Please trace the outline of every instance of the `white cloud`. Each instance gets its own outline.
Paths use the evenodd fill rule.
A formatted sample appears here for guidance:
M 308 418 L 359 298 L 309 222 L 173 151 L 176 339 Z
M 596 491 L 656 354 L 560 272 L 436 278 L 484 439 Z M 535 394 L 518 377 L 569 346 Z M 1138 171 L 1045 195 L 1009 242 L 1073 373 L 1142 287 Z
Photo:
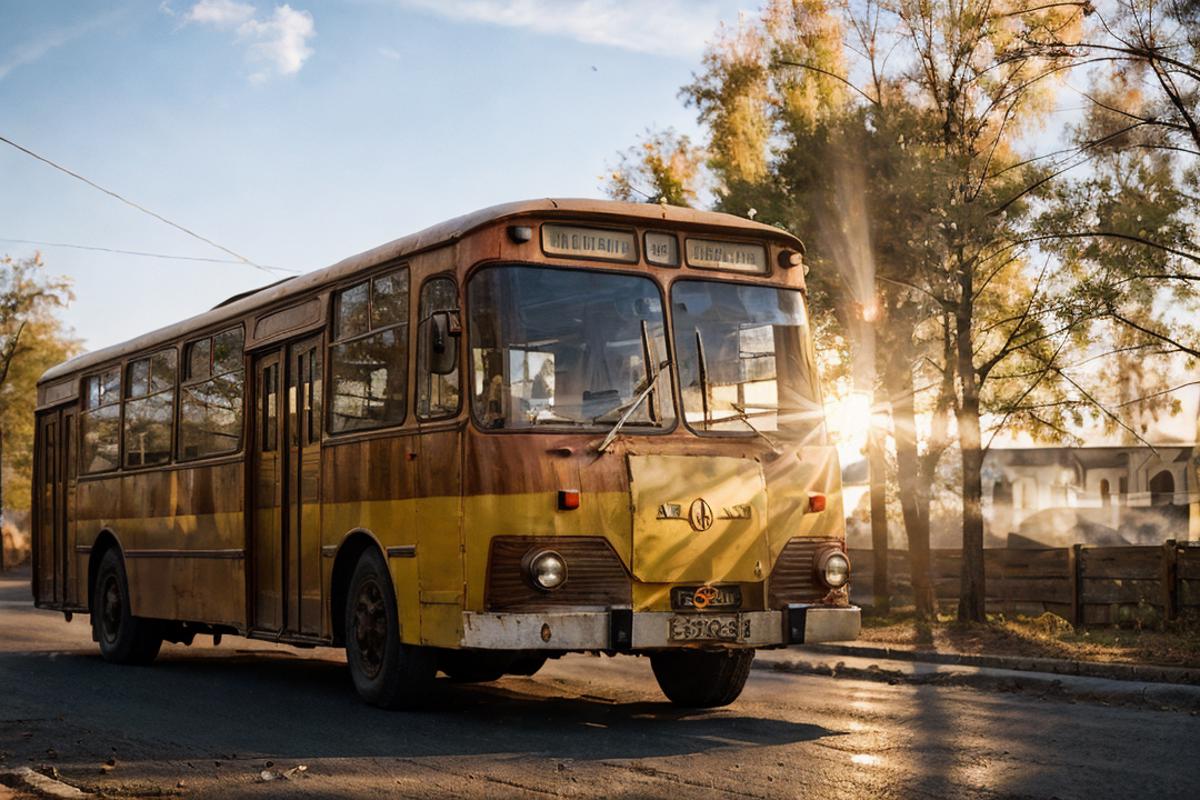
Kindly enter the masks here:
M 232 0 L 199 0 L 184 16 L 184 21 L 189 22 L 212 25 L 219 28 L 232 28 L 251 21 L 256 12 L 254 6 Z
M 702 52 L 706 43 L 713 38 L 721 21 L 736 19 L 737 6 L 708 0 L 397 0 L 402 5 L 454 20 L 528 29 L 541 34 L 565 37 L 578 41 L 667 56 L 693 59 Z
M 307 42 L 316 34 L 313 16 L 308 11 L 296 11 L 286 4 L 275 8 L 273 16 L 267 21 L 248 20 L 239 29 L 239 36 L 255 41 L 250 47 L 250 56 L 254 61 L 266 62 L 266 67 L 252 77 L 256 80 L 265 80 L 273 71 L 281 75 L 296 74 L 313 51 Z
M 199 0 L 184 16 L 185 22 L 207 25 L 222 30 L 235 30 L 238 41 L 247 45 L 247 59 L 261 66 L 249 76 L 253 82 L 262 82 L 275 75 L 292 75 L 297 73 L 313 52 L 308 42 L 316 35 L 314 19 L 308 11 L 294 9 L 288 4 L 275 6 L 272 14 L 264 19 L 259 19 L 257 9 L 252 5 L 231 0 Z

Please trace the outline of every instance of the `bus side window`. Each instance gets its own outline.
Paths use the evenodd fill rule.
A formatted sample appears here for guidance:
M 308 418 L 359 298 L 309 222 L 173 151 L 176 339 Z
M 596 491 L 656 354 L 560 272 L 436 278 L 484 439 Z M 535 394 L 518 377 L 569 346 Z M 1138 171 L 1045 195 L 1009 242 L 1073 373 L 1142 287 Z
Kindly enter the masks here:
M 261 425 L 259 433 L 260 450 L 265 453 L 277 450 L 278 402 L 278 364 L 270 364 L 262 369 L 260 376 L 262 383 L 258 392 Z
M 83 396 L 84 406 L 80 416 L 81 440 L 81 460 L 80 471 L 85 474 L 105 472 L 118 468 L 120 436 L 121 369 L 114 367 L 100 374 L 84 378 Z
M 329 431 L 335 434 L 402 424 L 406 416 L 408 327 L 409 317 L 409 273 L 406 266 L 344 289 L 335 296 L 333 341 L 329 349 L 330 405 Z M 314 355 L 309 367 L 313 378 L 310 401 L 309 431 L 313 442 L 320 438 L 320 422 L 312 417 L 320 414 L 320 365 Z
M 184 358 L 188 370 L 181 388 L 178 452 L 181 461 L 237 451 L 241 448 L 242 417 L 244 389 L 243 329 L 238 327 L 187 343 Z
M 170 461 L 176 375 L 176 353 L 174 349 L 161 351 L 147 358 L 132 362 L 127 367 L 125 410 L 125 467 L 135 467 L 166 463 Z
M 460 396 L 458 357 L 459 334 L 461 329 L 456 283 L 450 278 L 439 277 L 427 281 L 421 289 L 419 316 L 420 323 L 418 339 L 418 383 L 417 416 L 424 420 L 451 417 L 458 413 Z

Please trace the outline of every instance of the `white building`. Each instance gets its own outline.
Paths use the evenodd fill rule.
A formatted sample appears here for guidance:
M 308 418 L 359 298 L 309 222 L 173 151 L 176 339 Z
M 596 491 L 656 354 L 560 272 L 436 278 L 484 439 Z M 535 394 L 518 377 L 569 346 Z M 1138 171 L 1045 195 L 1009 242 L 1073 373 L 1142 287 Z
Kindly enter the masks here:
M 1188 445 L 1149 447 L 1106 447 L 990 449 L 985 458 L 983 472 L 985 529 L 990 546 L 1017 543 L 1062 546 L 1068 544 L 1156 544 L 1168 539 L 1200 539 L 1200 511 L 1197 466 L 1200 462 L 1200 448 Z

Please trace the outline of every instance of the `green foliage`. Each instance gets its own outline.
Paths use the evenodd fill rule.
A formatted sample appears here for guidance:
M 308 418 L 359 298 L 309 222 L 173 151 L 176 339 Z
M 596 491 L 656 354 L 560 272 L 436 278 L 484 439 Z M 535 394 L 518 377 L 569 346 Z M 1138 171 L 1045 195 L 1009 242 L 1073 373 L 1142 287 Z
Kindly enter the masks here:
M 683 95 L 708 133 L 707 150 L 717 208 L 786 228 L 808 242 L 808 291 L 827 385 L 835 396 L 868 383 L 893 411 L 892 431 L 908 536 L 927 539 L 930 498 L 941 453 L 956 439 L 962 459 L 960 482 L 964 529 L 964 617 L 983 619 L 982 455 L 998 433 L 1023 434 L 1042 441 L 1077 441 L 1077 432 L 1098 421 L 1138 439 L 1156 415 L 1179 409 L 1155 370 L 1168 352 L 1200 359 L 1200 342 L 1193 327 L 1200 251 L 1195 250 L 1200 146 L 1197 6 L 1190 0 L 1113 0 L 1103 5 L 1015 0 L 833 0 L 768 0 L 759 18 L 719 32 Z M 1060 152 L 1035 152 L 1036 134 L 1067 92 L 1065 77 L 1078 78 L 1091 63 L 1101 65 L 1089 95 L 1089 118 Z M 928 433 L 916 422 L 927 413 Z
M 72 299 L 69 282 L 64 279 L 47 276 L 39 256 L 23 260 L 0 258 L 0 433 L 3 437 L 3 503 L 5 508 L 21 510 L 29 508 L 37 380 L 45 370 L 77 353 L 79 344 L 64 331 L 56 313 Z
M 609 174 L 604 190 L 611 198 L 631 202 L 647 202 L 689 207 L 694 206 L 698 197 L 703 150 L 693 145 L 687 136 L 678 134 L 672 128 L 656 133 L 648 130 L 640 143 L 621 153 L 617 167 Z

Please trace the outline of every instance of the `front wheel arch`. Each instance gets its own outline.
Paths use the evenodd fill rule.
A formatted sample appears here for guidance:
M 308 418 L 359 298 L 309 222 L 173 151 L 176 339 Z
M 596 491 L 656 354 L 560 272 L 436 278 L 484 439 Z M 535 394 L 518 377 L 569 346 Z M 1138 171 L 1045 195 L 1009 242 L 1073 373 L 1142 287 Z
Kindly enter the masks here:
M 346 599 L 354 572 L 361 557 L 372 549 L 376 550 L 387 562 L 385 551 L 372 533 L 364 529 L 354 529 L 344 538 L 335 556 L 330 583 L 330 619 L 333 638 L 332 645 L 340 647 L 345 645 L 345 611 Z
M 87 581 L 87 592 L 85 600 L 90 613 L 95 612 L 92 608 L 96 581 L 100 565 L 106 553 L 110 550 L 116 550 L 120 558 L 124 561 L 124 551 L 115 533 L 110 529 L 104 528 L 97 536 L 92 545 L 89 555 Z
M 384 709 L 403 709 L 419 707 L 426 701 L 436 673 L 436 656 L 431 648 L 401 643 L 398 603 L 385 555 L 369 548 L 360 555 L 351 578 L 343 607 L 345 648 L 350 675 L 358 693 L 368 703 Z

